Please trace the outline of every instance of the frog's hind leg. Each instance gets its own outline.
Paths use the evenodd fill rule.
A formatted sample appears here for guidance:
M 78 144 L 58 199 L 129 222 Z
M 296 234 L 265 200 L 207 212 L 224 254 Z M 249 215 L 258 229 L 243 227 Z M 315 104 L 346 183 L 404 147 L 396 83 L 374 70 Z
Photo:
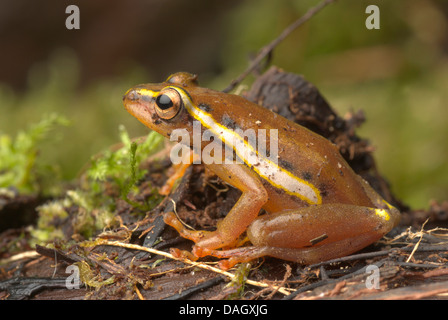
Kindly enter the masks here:
M 238 263 L 247 262 L 261 257 L 268 256 L 285 260 L 296 262 L 304 265 L 317 263 L 347 255 L 360 250 L 365 247 L 366 243 L 373 242 L 379 239 L 377 236 L 366 235 L 355 239 L 344 239 L 337 242 L 327 244 L 322 246 L 303 248 L 283 248 L 264 246 L 266 247 L 258 247 L 254 246 L 244 247 L 228 250 L 210 250 L 207 254 L 224 260 L 219 260 L 219 265 L 221 269 L 226 270 Z M 350 248 L 349 252 L 346 248 Z
M 199 253 L 200 256 L 211 255 L 221 258 L 229 258 L 220 265 L 225 268 L 232 267 L 235 263 L 248 261 L 266 255 L 303 264 L 312 264 L 351 254 L 378 240 L 386 233 L 391 230 L 394 224 L 394 220 L 385 209 L 381 209 L 343 204 L 325 204 L 323 205 L 306 207 L 277 213 L 263 215 L 254 220 L 247 230 L 247 236 L 254 247 L 246 247 L 230 250 L 210 250 Z

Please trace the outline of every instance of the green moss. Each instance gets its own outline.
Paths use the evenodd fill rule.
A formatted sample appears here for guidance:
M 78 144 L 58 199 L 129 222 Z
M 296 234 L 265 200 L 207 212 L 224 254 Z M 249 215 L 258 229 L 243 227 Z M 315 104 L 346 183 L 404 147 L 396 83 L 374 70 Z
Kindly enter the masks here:
M 62 199 L 64 200 L 52 201 L 47 203 L 41 206 L 37 207 L 39 218 L 36 227 L 31 228 L 31 234 L 32 238 L 31 245 L 35 245 L 37 243 L 44 243 L 52 241 L 56 239 L 64 239 L 64 235 L 62 230 L 58 227 L 55 221 L 64 219 L 68 217 L 68 214 L 65 208 L 70 206 L 70 202 L 66 199 Z
M 116 280 L 114 276 L 112 276 L 105 280 L 101 280 L 101 278 L 99 275 L 95 275 L 93 271 L 91 269 L 87 262 L 83 261 L 74 263 L 79 269 L 79 273 L 80 279 L 86 286 L 95 288 L 97 289 L 103 286 L 113 284 Z
M 117 150 L 108 150 L 104 152 L 100 158 L 92 158 L 90 167 L 85 174 L 88 176 L 88 188 L 95 192 L 101 193 L 104 190 L 105 182 L 110 182 L 118 191 L 122 199 L 134 206 L 140 208 L 144 211 L 148 210 L 154 206 L 160 200 L 156 192 L 153 193 L 154 196 L 149 198 L 144 205 L 131 200 L 128 196 L 137 191 L 136 183 L 144 177 L 146 170 L 140 168 L 141 163 L 151 155 L 160 149 L 164 140 L 162 136 L 156 132 L 150 132 L 145 140 L 139 144 L 132 142 L 124 126 L 119 126 L 120 137 L 123 147 Z
M 20 131 L 14 139 L 9 135 L 0 133 L 0 188 L 16 188 L 19 192 L 28 194 L 31 193 L 48 193 L 57 178 L 55 174 L 57 167 L 46 165 L 40 161 L 38 156 L 40 147 L 43 141 L 48 138 L 50 132 L 59 126 L 66 126 L 69 122 L 66 118 L 56 114 L 51 114 L 46 116 L 39 122 L 31 126 L 26 130 Z
M 227 299 L 239 299 L 243 296 L 246 282 L 248 278 L 249 273 L 251 269 L 251 264 L 249 263 L 243 263 L 239 264 L 235 274 L 235 277 L 225 286 L 228 287 L 235 288 L 235 292 L 229 295 Z
M 114 151 L 110 149 L 91 159 L 91 166 L 86 170 L 82 185 L 78 189 L 68 190 L 65 197 L 61 200 L 50 202 L 38 208 L 39 217 L 37 225 L 32 231 L 33 243 L 49 242 L 58 239 L 64 239 L 66 236 L 54 221 L 68 218 L 68 208 L 75 207 L 77 213 L 72 215 L 70 222 L 74 233 L 80 235 L 86 239 L 93 237 L 99 230 L 119 226 L 115 211 L 117 199 L 123 199 L 135 207 L 139 207 L 144 212 L 152 208 L 160 202 L 161 198 L 154 187 L 153 196 L 148 198 L 144 204 L 130 200 L 129 195 L 138 191 L 137 184 L 145 175 L 146 170 L 141 169 L 141 163 L 162 146 L 163 137 L 154 132 L 150 133 L 144 141 L 140 144 L 131 141 L 127 132 L 124 127 L 120 125 L 120 137 L 122 146 Z

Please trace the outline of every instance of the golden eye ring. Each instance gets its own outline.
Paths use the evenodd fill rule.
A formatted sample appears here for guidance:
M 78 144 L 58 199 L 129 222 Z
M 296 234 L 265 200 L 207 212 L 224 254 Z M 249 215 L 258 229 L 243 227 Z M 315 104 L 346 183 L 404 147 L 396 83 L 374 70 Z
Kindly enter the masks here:
M 175 89 L 171 88 L 167 88 L 162 90 L 156 98 L 155 103 L 155 108 L 156 112 L 160 118 L 167 120 L 174 118 L 179 112 L 182 107 L 183 103 L 182 99 L 179 93 Z

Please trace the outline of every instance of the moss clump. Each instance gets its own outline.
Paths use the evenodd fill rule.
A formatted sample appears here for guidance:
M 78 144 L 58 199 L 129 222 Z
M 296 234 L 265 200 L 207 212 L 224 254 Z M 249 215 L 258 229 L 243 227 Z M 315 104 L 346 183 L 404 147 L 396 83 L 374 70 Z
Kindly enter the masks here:
M 104 152 L 100 156 L 92 157 L 90 165 L 83 176 L 82 182 L 78 188 L 67 191 L 63 199 L 48 203 L 38 208 L 39 216 L 37 227 L 31 231 L 36 243 L 51 241 L 57 239 L 63 239 L 67 237 L 58 226 L 64 223 L 54 223 L 65 219 L 69 219 L 71 230 L 74 234 L 86 239 L 93 237 L 97 231 L 118 226 L 120 221 L 116 216 L 117 200 L 123 200 L 135 207 L 139 207 L 143 212 L 151 209 L 161 200 L 161 196 L 155 191 L 143 204 L 131 200 L 129 196 L 138 191 L 137 183 L 145 176 L 146 170 L 141 168 L 141 163 L 149 156 L 159 150 L 162 145 L 163 137 L 154 132 L 149 133 L 146 139 L 140 144 L 131 141 L 127 132 L 124 127 L 120 126 L 121 147 L 115 150 L 110 149 Z
M 57 126 L 65 126 L 70 123 L 66 118 L 56 114 L 51 114 L 46 116 L 39 122 L 31 126 L 26 130 L 20 131 L 14 139 L 9 135 L 0 133 L 0 188 L 15 188 L 21 193 L 28 194 L 32 193 L 41 194 L 48 194 L 56 184 L 55 182 L 58 176 L 56 167 L 43 164 L 39 160 L 38 156 L 40 144 L 48 137 L 50 132 L 54 130 Z

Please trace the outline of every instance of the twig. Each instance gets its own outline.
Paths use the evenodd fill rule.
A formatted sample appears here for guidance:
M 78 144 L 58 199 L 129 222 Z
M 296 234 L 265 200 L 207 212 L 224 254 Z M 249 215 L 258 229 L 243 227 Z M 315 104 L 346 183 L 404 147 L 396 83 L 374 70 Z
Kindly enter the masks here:
M 288 295 L 283 298 L 282 300 L 291 300 L 293 299 L 299 294 L 306 291 L 315 289 L 315 288 L 326 285 L 331 283 L 335 283 L 339 281 L 338 279 L 328 279 L 326 280 L 321 280 L 315 283 L 313 283 L 309 285 L 304 286 L 300 288 Z
M 0 265 L 5 265 L 9 263 L 23 259 L 28 259 L 35 258 L 40 256 L 40 254 L 33 250 L 31 251 L 25 251 L 5 259 L 1 260 L 0 261 Z
M 292 32 L 311 18 L 325 7 L 331 3 L 335 2 L 337 0 L 323 0 L 322 2 L 308 10 L 305 14 L 285 29 L 284 29 L 282 33 L 270 43 L 262 48 L 257 55 L 252 61 L 247 69 L 237 78 L 232 81 L 229 86 L 221 91 L 225 92 L 229 92 L 237 85 L 258 66 L 261 61 L 272 52 L 275 47 L 281 42 Z
M 355 260 L 365 259 L 375 257 L 381 256 L 388 255 L 398 249 L 394 248 L 393 249 L 371 252 L 356 254 L 339 258 L 337 258 L 325 261 L 311 265 L 307 266 L 307 269 L 311 269 L 319 267 L 324 265 L 328 265 Z
M 142 295 L 136 284 L 134 284 L 134 290 L 136 293 L 140 301 L 141 300 L 145 300 L 145 299 Z
M 286 264 L 286 271 L 282 281 L 281 281 L 280 285 L 284 285 L 289 277 L 291 276 L 292 272 L 291 273 L 292 269 L 291 266 L 288 264 Z M 270 300 L 277 292 L 280 287 L 278 287 L 270 293 L 267 297 L 266 300 Z
M 124 248 L 137 250 L 144 251 L 169 258 L 175 260 L 181 261 L 188 264 L 217 273 L 224 275 L 231 279 L 235 279 L 235 275 L 233 274 L 200 262 L 195 262 L 185 258 L 179 258 L 175 257 L 169 253 L 151 248 L 145 247 L 138 245 L 120 242 L 118 241 L 111 241 L 99 239 L 91 242 L 86 242 L 82 245 L 88 247 L 103 245 L 116 246 Z M 260 287 L 270 287 L 285 295 L 289 295 L 290 293 L 289 289 L 283 287 L 270 285 L 265 283 L 251 280 L 247 280 L 246 283 L 252 285 Z
M 183 221 L 179 216 L 176 209 L 176 202 L 171 198 L 168 199 L 173 203 L 173 211 L 175 214 L 178 220 L 187 228 L 191 230 L 195 230 L 194 228 Z
M 424 232 L 423 233 L 425 224 L 429 221 L 429 217 L 422 225 L 420 232 L 416 234 L 416 236 L 420 235 L 420 238 L 414 247 L 414 248 L 406 261 L 406 262 L 410 262 L 414 254 L 418 248 L 423 238 Z
M 320 280 L 316 282 L 302 287 L 293 292 L 289 295 L 282 298 L 282 300 L 292 300 L 301 293 L 311 290 L 331 284 L 336 284 L 340 282 L 345 282 L 346 280 L 350 280 L 359 275 L 364 275 L 366 270 L 367 266 L 362 268 L 341 277 L 336 279 L 329 278 Z M 384 261 L 379 261 L 373 264 L 380 268 L 384 263 Z

